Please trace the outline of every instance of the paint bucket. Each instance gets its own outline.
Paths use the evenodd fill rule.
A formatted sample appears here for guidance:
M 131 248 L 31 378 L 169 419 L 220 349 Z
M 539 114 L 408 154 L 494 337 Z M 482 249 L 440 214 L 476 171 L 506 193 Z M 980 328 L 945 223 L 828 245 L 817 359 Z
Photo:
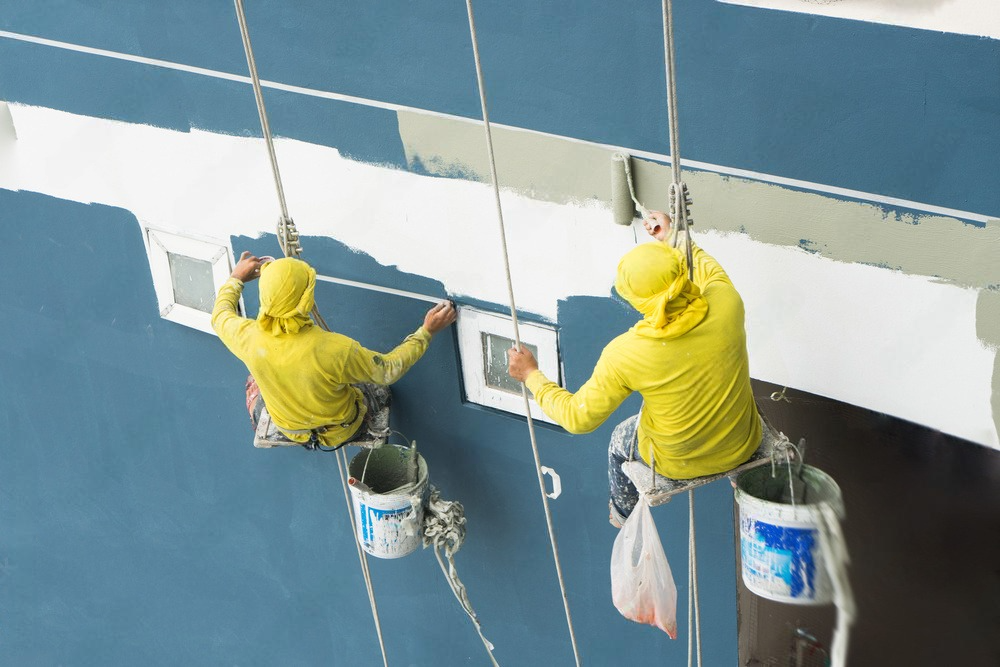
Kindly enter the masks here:
M 740 473 L 737 479 L 736 500 L 739 506 L 740 540 L 743 581 L 749 590 L 762 597 L 779 602 L 808 605 L 826 604 L 832 601 L 832 588 L 820 544 L 821 506 L 828 503 L 840 517 L 844 515 L 840 488 L 829 475 L 811 466 L 793 464 L 789 466 L 782 465 L 772 472 L 772 467 L 765 465 Z
M 428 472 L 425 460 L 415 450 L 401 445 L 389 444 L 377 448 L 362 450 L 349 463 L 349 480 L 358 537 L 366 553 L 379 558 L 388 559 L 400 558 L 414 552 L 422 542 L 423 517 L 428 488 Z

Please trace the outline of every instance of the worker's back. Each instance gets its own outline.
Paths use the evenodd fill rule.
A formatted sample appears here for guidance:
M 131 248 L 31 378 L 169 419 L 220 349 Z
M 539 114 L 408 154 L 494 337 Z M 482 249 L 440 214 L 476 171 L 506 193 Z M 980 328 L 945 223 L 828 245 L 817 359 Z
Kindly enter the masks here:
M 672 478 L 684 479 L 730 470 L 747 459 L 757 448 L 761 435 L 761 427 L 750 384 L 742 299 L 720 267 L 703 251 L 697 250 L 695 284 L 701 279 L 702 294 L 708 303 L 708 313 L 694 328 L 674 338 L 647 337 L 633 329 L 612 340 L 601 357 L 621 376 L 623 383 L 643 396 L 644 402 L 638 433 L 640 455 L 648 462 L 655 447 L 657 472 Z
M 362 392 L 348 384 L 356 380 L 346 371 L 352 356 L 361 352 L 359 344 L 348 337 L 312 326 L 292 334 L 273 335 L 260 329 L 253 320 L 243 320 L 240 324 L 241 331 L 225 341 L 235 355 L 243 361 L 256 381 L 273 420 L 282 428 L 296 430 L 355 421 Z

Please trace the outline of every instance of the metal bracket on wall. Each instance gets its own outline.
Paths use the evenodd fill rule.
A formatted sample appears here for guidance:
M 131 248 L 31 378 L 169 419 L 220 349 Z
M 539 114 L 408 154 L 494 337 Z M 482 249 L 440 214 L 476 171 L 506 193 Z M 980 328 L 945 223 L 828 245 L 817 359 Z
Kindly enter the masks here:
M 557 499 L 561 494 L 561 477 L 553 469 L 546 466 L 541 466 L 540 469 L 543 475 L 548 475 L 552 480 L 552 484 L 553 488 L 552 492 L 547 492 L 546 496 L 551 499 Z

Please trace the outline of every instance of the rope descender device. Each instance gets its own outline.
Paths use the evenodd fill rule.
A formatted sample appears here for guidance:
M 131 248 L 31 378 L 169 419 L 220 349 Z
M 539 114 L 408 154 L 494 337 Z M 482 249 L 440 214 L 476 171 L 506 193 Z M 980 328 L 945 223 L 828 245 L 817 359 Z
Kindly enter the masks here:
M 280 247 L 286 257 L 299 257 L 303 251 L 299 239 L 299 234 L 294 222 L 290 217 L 282 216 L 279 220 L 277 228 L 277 235 Z

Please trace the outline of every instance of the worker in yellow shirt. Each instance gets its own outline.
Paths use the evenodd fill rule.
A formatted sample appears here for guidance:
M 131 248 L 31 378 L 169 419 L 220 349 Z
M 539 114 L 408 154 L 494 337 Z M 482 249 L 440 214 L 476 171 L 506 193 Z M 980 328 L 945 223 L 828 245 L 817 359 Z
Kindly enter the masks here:
M 642 243 L 624 255 L 619 264 L 614 289 L 644 316 L 642 320 L 606 345 L 589 380 L 574 394 L 546 378 L 528 349 L 508 351 L 509 374 L 526 385 L 543 411 L 571 433 L 588 433 L 599 427 L 634 390 L 645 400 L 641 411 L 615 427 L 609 448 L 610 522 L 620 527 L 638 501 L 638 492 L 619 467 L 636 452 L 648 466 L 654 451 L 656 471 L 669 478 L 688 479 L 728 471 L 748 460 L 761 443 L 762 426 L 751 391 L 742 301 L 728 276 L 713 258 L 693 243 L 693 279 L 689 279 L 686 255 L 665 242 L 671 228 L 668 215 L 654 211 L 643 224 L 657 242 Z
M 370 417 L 388 405 L 390 394 L 387 386 L 399 380 L 425 352 L 432 336 L 456 321 L 454 305 L 444 301 L 429 310 L 421 326 L 386 355 L 368 350 L 349 337 L 316 327 L 309 315 L 314 306 L 316 271 L 301 259 L 287 258 L 274 261 L 244 252 L 229 278 L 220 289 L 212 312 L 212 326 L 226 347 L 245 363 L 252 376 L 248 379 L 248 405 L 254 425 L 265 404 L 276 427 L 290 440 L 312 449 L 330 449 L 377 434 L 368 434 Z M 240 317 L 237 308 L 244 284 L 259 277 L 260 310 L 256 320 Z M 257 385 L 263 403 L 254 396 Z

